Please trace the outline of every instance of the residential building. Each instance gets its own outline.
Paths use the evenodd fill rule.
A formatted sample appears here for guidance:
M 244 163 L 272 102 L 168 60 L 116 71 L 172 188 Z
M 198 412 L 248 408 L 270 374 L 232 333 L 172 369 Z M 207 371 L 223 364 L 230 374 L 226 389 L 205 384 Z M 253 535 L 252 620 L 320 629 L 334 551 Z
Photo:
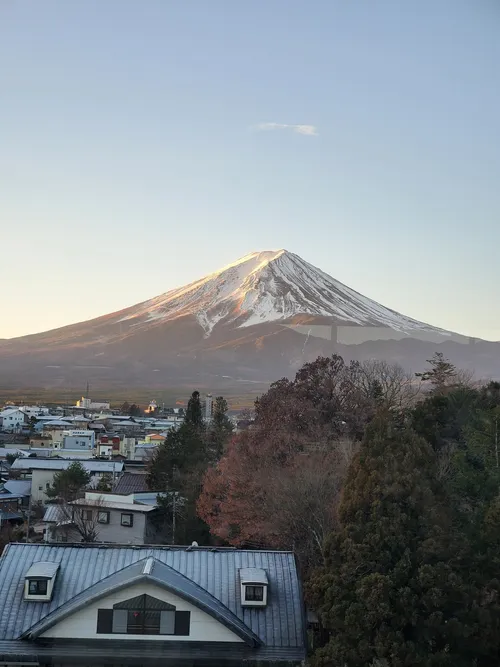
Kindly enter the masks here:
M 23 405 L 18 408 L 23 411 L 26 415 L 29 420 L 32 416 L 38 418 L 41 416 L 45 416 L 49 415 L 49 408 L 44 406 L 33 406 Z
M 80 449 L 87 450 L 93 450 L 95 447 L 95 433 L 91 430 L 69 430 L 63 431 L 62 444 L 62 449 L 66 450 L 67 449 L 76 450 Z
M 147 462 L 153 455 L 158 446 L 156 443 L 144 442 L 136 445 L 134 455 L 134 461 L 138 461 Z
M 6 522 L 14 525 L 22 523 L 24 519 L 23 509 L 27 509 L 24 502 L 25 496 L 18 493 L 14 493 L 4 490 L 0 490 L 0 527 Z
M 32 458 L 29 457 L 15 460 L 11 468 L 25 475 L 31 474 L 32 490 L 32 501 L 46 503 L 48 499 L 45 491 L 51 486 L 56 472 L 67 468 L 75 460 L 79 460 L 82 465 L 91 475 L 91 485 L 96 486 L 100 478 L 104 475 L 112 475 L 115 479 L 123 472 L 123 462 L 113 461 L 104 461 L 93 459 L 82 459 Z
M 57 505 L 47 505 L 43 521 L 45 525 L 45 538 L 47 542 L 81 542 L 82 537 L 92 533 L 96 542 L 141 545 L 154 542 L 157 532 L 154 522 L 154 516 L 156 508 L 156 494 L 152 503 L 148 493 L 144 503 L 138 500 L 134 494 L 122 495 L 94 492 L 86 492 L 85 497 L 74 501 L 65 506 Z
M 0 447 L 0 460 L 6 459 L 8 456 L 21 457 L 27 457 L 29 454 L 23 448 L 17 447 Z
M 136 439 L 133 437 L 129 437 L 122 433 L 121 434 L 115 433 L 100 433 L 97 438 L 97 455 L 101 457 L 110 457 L 119 455 L 132 459 L 134 456 L 136 443 Z
M 149 443 L 157 445 L 162 444 L 165 440 L 166 437 L 165 434 L 153 433 L 149 434 L 147 434 L 144 439 L 144 443 Z
M 123 494 L 127 495 L 133 493 L 140 493 L 149 492 L 146 482 L 146 474 L 136 473 L 124 472 L 113 487 L 113 492 L 116 494 Z
M 31 489 L 31 480 L 9 480 L 4 483 L 0 489 L 0 493 L 16 495 L 20 500 L 20 506 L 23 508 L 28 507 L 30 503 Z
M 185 665 L 192 667 L 269 667 L 302 665 L 306 656 L 305 614 L 299 577 L 293 553 L 286 552 L 190 547 L 132 547 L 94 544 L 64 545 L 13 544 L 7 545 L 0 563 L 0 606 L 5 622 L 0 624 L 1 661 L 9 665 L 54 665 L 66 667 L 77 663 L 94 667 L 120 667 L 127 665 L 174 667 Z
M 110 403 L 105 401 L 103 402 L 92 401 L 89 397 L 83 397 L 79 400 L 78 400 L 75 407 L 84 409 L 89 410 L 110 410 Z
M 18 408 L 14 406 L 3 410 L 0 413 L 0 418 L 1 430 L 5 432 L 11 432 L 11 433 L 20 431 L 24 425 L 28 420 L 26 414 Z

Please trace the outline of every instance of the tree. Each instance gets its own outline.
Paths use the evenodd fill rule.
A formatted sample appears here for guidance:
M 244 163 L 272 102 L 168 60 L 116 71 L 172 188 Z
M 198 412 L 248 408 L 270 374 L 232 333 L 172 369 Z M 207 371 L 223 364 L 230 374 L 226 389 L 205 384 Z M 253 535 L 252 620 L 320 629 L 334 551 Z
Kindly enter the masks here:
M 356 450 L 365 427 L 385 403 L 373 395 L 373 387 L 368 391 L 367 375 L 361 376 L 359 363 L 346 364 L 336 355 L 329 358 L 321 358 L 300 368 L 293 382 L 285 378 L 272 384 L 268 392 L 255 402 L 255 417 L 250 430 L 239 433 L 229 441 L 218 463 L 208 470 L 203 481 L 203 488 L 197 505 L 199 515 L 209 524 L 212 534 L 235 545 L 270 545 L 280 548 L 295 549 L 304 567 L 311 567 L 321 559 L 321 537 L 334 527 L 337 505 L 345 473 Z
M 75 541 L 75 534 L 83 543 L 92 543 L 97 541 L 100 527 L 99 516 L 105 506 L 104 499 L 100 498 L 96 500 L 76 500 L 69 502 L 63 501 L 58 504 L 57 508 L 62 526 L 55 528 L 65 532 L 67 540 Z
M 108 493 L 112 491 L 113 483 L 113 479 L 111 474 L 107 473 L 101 476 L 96 486 L 96 491 L 103 493 Z
M 331 667 L 359 667 L 381 665 L 385 667 L 455 665 L 462 667 L 472 664 L 469 651 L 464 648 L 470 635 L 466 617 L 469 602 L 467 585 L 459 568 L 455 567 L 450 557 L 453 550 L 445 537 L 449 523 L 435 472 L 435 456 L 427 443 L 408 429 L 387 418 L 371 426 L 347 478 L 339 514 L 340 529 L 329 538 L 325 550 L 325 564 L 311 579 L 308 593 L 325 627 L 332 633 L 329 643 L 316 654 L 314 664 Z
M 202 408 L 201 404 L 200 395 L 198 391 L 193 391 L 193 392 L 189 400 L 184 418 L 184 423 L 189 424 L 195 428 L 199 429 L 203 428 L 203 419 Z
M 164 442 L 156 449 L 147 466 L 147 485 L 153 490 L 167 495 L 167 499 L 174 497 L 182 498 L 182 513 L 178 518 L 176 534 L 176 541 L 183 537 L 193 540 L 208 540 L 208 528 L 196 515 L 196 502 L 201 490 L 202 477 L 209 463 L 210 455 L 202 415 L 199 393 L 195 391 L 190 398 L 183 423 L 170 429 Z M 168 506 L 168 501 L 160 501 L 160 522 L 167 527 L 172 521 L 171 510 Z
M 130 409 L 131 407 L 127 400 L 122 405 L 120 409 L 120 413 L 123 415 L 129 415 L 130 413 Z
M 74 461 L 66 469 L 58 471 L 54 474 L 52 485 L 46 491 L 46 495 L 52 499 L 57 499 L 62 502 L 70 502 L 81 496 L 91 481 L 91 476 L 79 461 Z
M 221 457 L 234 429 L 233 424 L 227 415 L 228 407 L 227 401 L 221 396 L 215 398 L 212 419 L 207 429 L 206 435 L 207 451 L 208 457 L 211 463 L 216 463 Z
M 11 467 L 14 462 L 19 456 L 18 454 L 10 453 L 8 453 L 5 458 L 7 463 L 8 463 Z
M 141 416 L 142 412 L 141 408 L 137 405 L 134 402 L 130 407 L 129 412 L 128 414 L 132 417 L 136 417 Z
M 458 373 L 456 367 L 448 360 L 444 356 L 442 352 L 436 352 L 432 358 L 426 361 L 431 366 L 428 370 L 415 374 L 417 378 L 421 378 L 422 382 L 427 383 L 431 385 L 431 392 L 435 394 L 443 394 L 452 387 L 456 387 Z

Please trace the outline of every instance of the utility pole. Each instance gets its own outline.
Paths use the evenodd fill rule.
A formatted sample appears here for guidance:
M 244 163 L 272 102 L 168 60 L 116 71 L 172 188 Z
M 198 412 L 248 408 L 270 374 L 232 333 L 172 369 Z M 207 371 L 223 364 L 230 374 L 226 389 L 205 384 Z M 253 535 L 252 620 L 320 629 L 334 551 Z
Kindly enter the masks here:
M 176 520 L 176 496 L 177 492 L 174 491 L 172 496 L 173 500 L 172 505 L 173 510 L 172 521 L 172 545 L 175 545 Z
M 29 543 L 30 539 L 30 534 L 31 514 L 32 499 L 31 492 L 29 498 L 28 510 L 27 523 L 27 527 L 26 542 Z

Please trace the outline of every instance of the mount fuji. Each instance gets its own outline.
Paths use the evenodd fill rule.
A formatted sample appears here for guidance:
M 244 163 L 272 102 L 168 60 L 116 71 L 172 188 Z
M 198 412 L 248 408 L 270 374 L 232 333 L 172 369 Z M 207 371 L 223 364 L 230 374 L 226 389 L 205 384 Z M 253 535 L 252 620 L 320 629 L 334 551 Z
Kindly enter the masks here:
M 0 341 L 0 374 L 11 385 L 58 387 L 81 386 L 89 380 L 96 388 L 141 387 L 157 388 L 193 386 L 244 391 L 246 386 L 267 383 L 293 373 L 304 363 L 322 354 L 340 353 L 346 360 L 376 358 L 396 361 L 412 370 L 419 370 L 437 349 L 459 366 L 474 369 L 479 376 L 500 377 L 500 344 L 473 339 L 426 324 L 396 312 L 358 293 L 291 252 L 279 250 L 252 253 L 201 279 L 120 311 L 91 320 L 43 333 Z

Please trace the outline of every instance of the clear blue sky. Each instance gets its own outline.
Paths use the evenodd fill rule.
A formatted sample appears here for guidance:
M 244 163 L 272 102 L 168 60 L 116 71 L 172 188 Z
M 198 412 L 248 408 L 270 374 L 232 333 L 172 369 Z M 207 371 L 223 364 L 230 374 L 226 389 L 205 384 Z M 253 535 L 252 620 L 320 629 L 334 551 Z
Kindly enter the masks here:
M 116 310 L 195 279 L 254 250 L 287 248 L 364 294 L 418 319 L 471 335 L 500 339 L 500 4 L 493 0 L 136 0 L 0 0 L 0 272 L 2 291 L 0 338 L 56 327 Z M 313 126 L 308 128 L 258 129 L 264 123 Z

